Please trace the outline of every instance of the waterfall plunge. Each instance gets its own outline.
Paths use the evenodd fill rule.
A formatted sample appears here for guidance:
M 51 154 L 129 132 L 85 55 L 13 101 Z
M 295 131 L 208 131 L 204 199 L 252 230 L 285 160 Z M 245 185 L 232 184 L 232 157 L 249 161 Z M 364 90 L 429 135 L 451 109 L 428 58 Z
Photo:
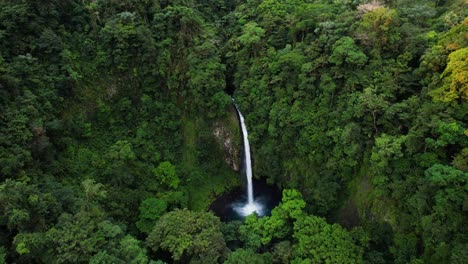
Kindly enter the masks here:
M 251 159 L 250 146 L 249 144 L 247 128 L 242 114 L 235 103 L 234 104 L 238 114 L 241 126 L 243 137 L 245 163 L 245 170 L 247 181 L 247 203 L 242 205 L 236 205 L 235 209 L 240 215 L 245 216 L 249 215 L 255 212 L 259 215 L 263 215 L 263 209 L 261 204 L 255 202 L 254 199 L 252 179 L 252 172 Z

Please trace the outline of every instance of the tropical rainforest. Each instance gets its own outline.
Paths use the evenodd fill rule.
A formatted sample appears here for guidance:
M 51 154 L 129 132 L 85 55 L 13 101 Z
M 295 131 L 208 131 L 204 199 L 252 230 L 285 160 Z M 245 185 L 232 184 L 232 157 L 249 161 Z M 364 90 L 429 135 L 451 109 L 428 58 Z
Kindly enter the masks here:
M 82 0 L 1 0 L 0 5 L 0 263 L 412 263 L 468 263 L 468 3 L 463 0 Z M 249 130 L 254 176 L 282 189 L 282 202 L 267 216 L 251 215 L 242 220 L 225 222 L 208 210 L 215 198 L 244 183 L 239 169 L 242 138 L 231 95 L 243 113 Z

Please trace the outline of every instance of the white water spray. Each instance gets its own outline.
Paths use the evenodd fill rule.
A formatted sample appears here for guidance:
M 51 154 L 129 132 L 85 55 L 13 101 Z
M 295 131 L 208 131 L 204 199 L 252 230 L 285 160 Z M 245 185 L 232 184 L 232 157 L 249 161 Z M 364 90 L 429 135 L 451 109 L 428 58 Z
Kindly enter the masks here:
M 252 172 L 251 157 L 250 148 L 247 129 L 244 118 L 240 111 L 234 102 L 234 105 L 238 113 L 241 125 L 242 132 L 243 136 L 244 149 L 245 163 L 245 169 L 247 181 L 247 204 L 236 208 L 236 211 L 240 214 L 244 216 L 250 215 L 255 212 L 259 215 L 262 215 L 262 206 L 258 204 L 254 201 L 253 189 L 252 178 Z

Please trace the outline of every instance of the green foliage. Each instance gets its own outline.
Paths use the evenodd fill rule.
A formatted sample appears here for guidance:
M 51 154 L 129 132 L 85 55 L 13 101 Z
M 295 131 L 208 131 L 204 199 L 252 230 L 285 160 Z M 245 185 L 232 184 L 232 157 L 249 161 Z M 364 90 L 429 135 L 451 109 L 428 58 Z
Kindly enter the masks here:
M 8 260 L 17 263 L 154 263 L 138 239 L 150 234 L 154 255 L 170 253 L 176 262 L 235 262 L 282 263 L 301 262 L 436 263 L 465 263 L 467 248 L 467 130 L 466 119 L 467 83 L 467 14 L 465 1 L 398 1 L 370 2 L 342 0 L 326 1 L 225 1 L 217 0 L 195 1 L 0 1 L 0 264 Z M 239 176 L 229 167 L 239 159 L 227 156 L 224 141 L 235 142 L 228 152 L 235 156 L 240 144 L 239 128 L 226 91 L 232 92 L 247 121 L 256 177 L 285 189 L 282 203 L 267 217 L 249 216 L 244 224 L 232 223 L 221 226 L 218 219 L 206 213 L 171 211 L 180 207 L 203 211 L 222 193 L 239 184 Z M 349 232 L 318 217 L 358 226 Z M 221 140 L 213 134 L 220 125 L 231 134 Z M 229 255 L 224 240 L 235 251 Z
M 373 180 L 374 184 L 379 188 L 384 188 L 388 183 L 388 179 L 384 176 L 386 176 L 385 171 L 389 166 L 392 161 L 397 160 L 403 157 L 402 149 L 402 145 L 407 137 L 394 137 L 384 134 L 383 134 L 378 138 L 376 138 L 376 142 L 373 148 L 371 156 L 371 160 L 373 164 L 373 169 L 376 174 Z
M 128 141 L 117 141 L 116 144 L 111 147 L 109 151 L 109 157 L 113 160 L 120 161 L 118 160 L 124 161 L 128 161 L 135 160 L 135 157 L 136 158 L 131 145 Z
M 148 198 L 142 202 L 139 208 L 140 213 L 138 222 L 136 222 L 136 226 L 140 229 L 141 232 L 149 234 L 153 228 L 158 219 L 165 213 L 167 208 L 167 204 L 165 200 L 154 198 Z
M 383 49 L 390 50 L 395 49 L 397 44 L 400 40 L 400 32 L 398 31 L 399 21 L 398 14 L 396 10 L 383 7 L 379 7 L 363 15 L 358 28 L 358 33 L 363 35 L 358 37 L 363 41 L 365 45 L 379 49 Z
M 154 227 L 147 240 L 148 244 L 154 252 L 158 252 L 159 249 L 170 253 L 173 260 L 177 262 L 196 263 L 217 263 L 225 258 L 227 252 L 227 248 L 221 230 L 221 224 L 219 219 L 210 213 L 200 212 L 194 212 L 187 210 L 176 210 L 166 214 L 160 218 Z
M 337 224 L 329 225 L 321 218 L 313 216 L 307 216 L 299 219 L 294 224 L 294 233 L 293 237 L 299 242 L 294 248 L 294 258 L 292 263 L 302 263 L 304 260 L 309 259 L 314 262 L 321 263 L 362 263 L 362 249 L 355 245 L 349 233 Z
M 94 179 L 87 179 L 83 181 L 82 181 L 81 185 L 82 185 L 86 199 L 86 207 L 89 212 L 90 208 L 90 204 L 98 199 L 106 197 L 107 192 L 103 189 L 104 185 L 100 183 L 96 183 Z
M 176 173 L 176 169 L 174 165 L 167 161 L 166 161 L 159 164 L 158 167 L 153 170 L 153 173 L 160 183 L 172 189 L 176 189 L 179 185 L 180 181 Z
M 20 254 L 23 260 L 31 260 L 35 259 L 45 263 L 67 263 L 71 262 L 78 263 L 88 262 L 97 263 L 147 263 L 148 259 L 146 255 L 146 250 L 140 246 L 140 242 L 136 239 L 129 235 L 125 235 L 123 229 L 107 220 L 103 220 L 103 215 L 91 215 L 83 211 L 73 215 L 63 214 L 56 225 L 44 233 L 24 233 L 15 237 L 14 243 L 16 247 L 16 251 Z
M 464 232 L 464 226 L 465 216 L 463 216 L 464 205 L 466 202 L 466 194 L 468 186 L 467 178 L 467 174 L 452 167 L 436 164 L 425 171 L 425 178 L 421 180 L 419 189 L 411 198 L 409 202 L 414 210 L 413 213 L 420 223 L 422 235 L 424 239 L 424 245 L 426 254 L 425 259 L 433 257 L 440 258 L 441 261 L 448 261 L 450 253 L 439 256 L 442 245 L 446 245 L 449 237 L 455 237 L 452 241 L 454 246 L 462 243 L 463 239 L 458 238 L 458 234 Z
M 10 230 L 22 231 L 43 230 L 52 222 L 57 218 L 60 209 L 56 198 L 50 193 L 42 193 L 37 185 L 28 184 L 18 181 L 8 179 L 4 183 L 0 184 L 0 224 L 6 227 Z
M 329 58 L 329 62 L 333 63 L 339 66 L 345 64 L 352 66 L 356 65 L 357 66 L 363 66 L 367 61 L 367 56 L 363 52 L 359 50 L 359 47 L 355 43 L 353 39 L 349 37 L 343 37 L 336 42 L 333 46 L 333 50 L 331 55 Z
M 404 235 L 400 234 L 395 237 L 394 242 L 395 240 L 395 245 L 390 249 L 394 255 L 395 257 L 395 263 L 409 263 L 414 260 L 414 256 L 416 256 L 417 250 L 417 240 L 415 235 L 414 234 Z
M 0 264 L 4 264 L 6 263 L 5 259 L 6 255 L 6 252 L 4 247 L 0 247 Z
M 273 262 L 276 263 L 289 263 L 291 259 L 292 255 L 292 246 L 290 241 L 286 240 L 275 244 L 273 247 L 272 258 L 273 256 Z
M 377 117 L 379 113 L 383 112 L 383 110 L 387 108 L 390 104 L 386 99 L 387 96 L 383 93 L 379 94 L 375 86 L 365 87 L 364 92 L 360 95 L 359 99 L 362 109 L 361 111 L 365 113 L 371 113 L 373 121 L 373 126 L 375 130 L 375 133 L 378 133 L 377 121 Z
M 129 235 L 127 235 L 120 240 L 118 247 L 110 251 L 110 255 L 107 251 L 101 251 L 95 255 L 90 259 L 90 263 L 123 263 L 140 264 L 144 264 L 148 263 L 148 258 L 146 254 L 146 250 L 140 246 L 141 242 L 133 237 Z
M 257 250 L 263 247 L 270 247 L 273 241 L 284 241 L 274 245 L 273 255 L 279 262 L 286 263 L 290 261 L 293 263 L 301 263 L 310 261 L 320 263 L 361 263 L 363 250 L 356 242 L 349 232 L 338 225 L 331 225 L 326 223 L 324 219 L 311 215 L 307 215 L 303 210 L 305 203 L 300 193 L 296 190 L 284 190 L 281 204 L 272 210 L 271 216 L 259 218 L 255 215 L 248 216 L 245 220 L 244 224 L 240 228 L 241 237 L 249 251 L 242 251 L 234 255 L 235 259 L 243 257 L 245 258 L 249 257 L 254 261 L 261 256 L 252 254 L 253 250 Z M 290 243 L 285 239 L 293 239 L 292 249 Z
M 267 217 L 258 218 L 255 214 L 247 217 L 243 226 L 240 227 L 240 234 L 242 239 L 248 248 L 257 249 L 263 246 L 268 246 L 273 241 L 277 239 L 283 240 L 290 235 L 292 230 L 292 222 L 304 216 L 303 208 L 305 207 L 305 203 L 300 193 L 296 190 L 284 190 L 281 204 L 272 210 L 271 216 Z
M 148 27 L 144 25 L 140 22 L 136 13 L 132 12 L 122 12 L 117 14 L 113 17 L 107 20 L 105 25 L 99 32 L 103 46 L 109 49 L 107 52 L 109 61 L 107 63 L 112 64 L 114 70 L 133 75 L 132 77 L 128 76 L 127 78 L 137 77 L 139 74 L 135 67 L 138 60 L 143 61 L 149 61 L 151 55 L 154 54 L 155 48 L 154 40 Z
M 442 87 L 434 91 L 433 93 L 436 100 L 440 100 L 444 102 L 449 102 L 456 99 L 463 100 L 468 100 L 468 78 L 467 74 L 468 70 L 468 62 L 466 58 L 468 57 L 468 48 L 463 48 L 449 54 L 447 66 L 442 74 L 443 82 Z
M 271 263 L 272 259 L 271 260 L 271 256 L 269 253 L 263 254 L 258 254 L 251 250 L 247 249 L 238 249 L 230 254 L 228 258 L 224 263 L 229 264 L 241 264 L 245 263 L 262 264 Z
M 100 222 L 85 214 L 78 214 L 74 216 L 62 216 L 58 225 L 47 232 L 46 237 L 52 242 L 50 248 L 54 251 L 56 258 L 56 262 L 61 263 L 70 261 L 75 262 L 82 262 L 88 259 L 93 255 L 105 248 L 117 247 L 119 238 L 123 236 L 123 231 L 120 227 L 113 224 L 106 220 Z
M 459 38 L 454 37 L 466 30 L 468 23 L 465 18 L 465 21 L 455 25 L 444 37 L 442 43 L 446 45 L 445 49 L 442 45 L 437 46 L 437 51 L 442 55 L 432 57 L 430 53 L 425 55 L 426 63 L 431 63 L 428 65 L 438 65 L 438 67 L 432 69 L 436 72 L 441 72 L 439 78 L 435 77 L 433 79 L 433 83 L 438 85 L 429 94 L 437 101 L 445 102 L 460 101 L 466 101 L 468 98 L 467 75 L 468 65 L 467 60 L 468 48 L 465 47 L 467 43 L 463 37 Z M 443 62 L 438 61 L 441 57 L 445 59 L 448 54 L 446 65 L 444 60 Z M 442 73 L 442 70 L 445 65 L 445 68 Z
M 258 43 L 261 39 L 265 33 L 265 31 L 254 22 L 250 22 L 245 25 L 243 29 L 243 33 L 240 37 L 239 35 L 238 41 L 243 45 L 248 46 L 252 46 Z
M 441 236 L 424 233 L 440 227 L 433 224 L 442 211 L 424 198 L 429 189 L 425 171 L 437 164 L 465 171 L 466 123 L 465 117 L 466 101 L 463 96 L 465 66 L 463 53 L 466 48 L 466 23 L 461 1 L 438 3 L 434 5 L 405 1 L 382 3 L 375 2 L 327 1 L 250 1 L 236 7 L 231 24 L 235 29 L 227 44 L 228 69 L 234 69 L 235 97 L 245 116 L 248 125 L 256 175 L 278 184 L 284 188 L 296 188 L 303 194 L 307 210 L 330 220 L 353 218 L 354 224 L 361 224 L 368 231 L 370 223 L 386 222 L 399 236 L 386 236 L 385 243 L 373 236 L 369 246 L 363 245 L 365 260 L 374 263 L 389 261 L 414 262 L 428 261 L 432 256 L 445 263 L 451 255 L 450 245 L 467 243 L 457 235 L 467 232 L 458 226 L 449 231 L 441 228 Z M 245 246 L 259 251 L 271 248 L 275 242 L 291 236 L 291 231 L 283 231 L 287 234 L 281 239 L 283 229 L 277 228 L 285 218 L 273 218 L 273 212 L 271 218 L 249 217 L 240 229 Z M 252 47 L 242 46 L 238 38 L 244 39 L 247 26 L 254 25 L 264 30 L 253 54 Z M 464 222 L 454 210 L 445 219 L 454 223 Z M 294 219 L 289 218 L 283 225 L 290 226 Z M 416 236 L 401 238 L 399 234 L 413 234 Z M 456 207 L 463 208 L 457 199 Z
M 465 140 L 464 129 L 456 122 L 447 123 L 442 121 L 437 123 L 437 127 L 434 132 L 438 135 L 437 139 L 426 138 L 426 142 L 428 146 L 434 148 L 438 148 L 445 147 L 451 144 L 455 144 L 464 140 Z
M 242 224 L 242 222 L 238 220 L 233 221 L 227 222 L 222 224 L 221 229 L 224 239 L 225 240 L 227 245 L 231 248 L 231 244 L 237 244 L 240 235 L 239 230 L 239 229 Z
M 468 172 L 468 148 L 463 148 L 460 153 L 455 156 L 452 162 L 452 165 L 456 168 L 462 171 L 467 172 Z

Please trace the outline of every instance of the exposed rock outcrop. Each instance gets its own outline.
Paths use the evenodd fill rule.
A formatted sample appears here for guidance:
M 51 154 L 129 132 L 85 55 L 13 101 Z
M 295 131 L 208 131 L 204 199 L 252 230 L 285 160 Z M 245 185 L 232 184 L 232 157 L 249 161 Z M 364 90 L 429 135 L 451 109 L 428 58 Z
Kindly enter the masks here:
M 219 144 L 222 148 L 224 152 L 224 160 L 233 170 L 238 171 L 240 170 L 240 147 L 236 145 L 237 140 L 235 138 L 236 134 L 229 130 L 225 125 L 220 122 L 216 122 L 213 129 L 213 134 Z

